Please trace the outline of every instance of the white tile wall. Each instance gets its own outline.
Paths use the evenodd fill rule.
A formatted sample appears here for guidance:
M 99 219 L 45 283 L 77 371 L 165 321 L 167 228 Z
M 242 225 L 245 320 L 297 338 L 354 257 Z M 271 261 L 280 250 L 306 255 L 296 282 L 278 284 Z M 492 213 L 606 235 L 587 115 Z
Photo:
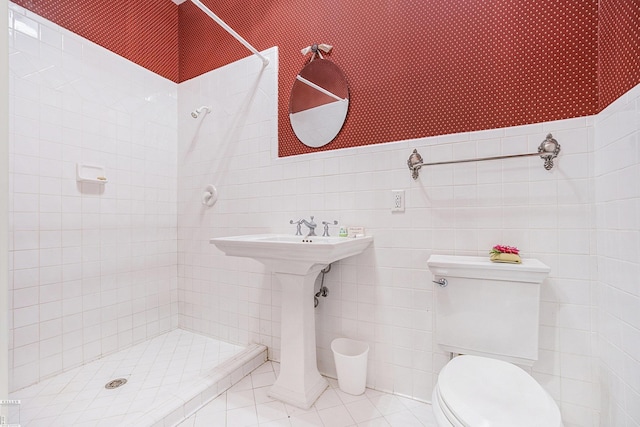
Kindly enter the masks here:
M 208 242 L 210 237 L 263 232 L 295 233 L 288 220 L 315 215 L 316 222 L 337 219 L 341 225 L 363 225 L 375 238 L 374 247 L 361 255 L 336 263 L 324 281 L 331 291 L 316 310 L 319 367 L 322 372 L 335 376 L 330 343 L 334 337 L 343 336 L 370 342 L 368 386 L 429 401 L 436 375 L 449 358 L 433 342 L 433 299 L 431 277 L 425 262 L 431 253 L 484 255 L 497 242 L 520 247 L 524 256 L 538 258 L 552 267 L 551 277 L 544 283 L 542 300 L 540 358 L 531 371 L 560 404 L 568 426 L 597 425 L 598 393 L 592 351 L 595 341 L 593 290 L 595 267 L 595 234 L 592 227 L 593 188 L 591 178 L 593 129 L 591 117 L 510 128 L 429 138 L 277 159 L 276 76 L 271 65 L 261 73 L 258 59 L 248 58 L 179 85 L 179 227 L 178 231 L 180 326 L 234 342 L 255 341 L 268 346 L 271 359 L 279 360 L 280 316 L 280 288 L 265 268 L 251 259 L 226 257 Z M 549 131 L 562 143 L 562 154 L 552 171 L 545 171 L 541 159 L 531 158 L 424 168 L 418 181 L 412 181 L 405 162 L 415 147 L 427 161 L 534 151 Z M 203 190 L 211 182 L 219 188 L 219 201 L 208 209 L 199 202 Z M 391 189 L 406 190 L 406 212 L 391 213 Z M 213 113 L 196 121 L 188 113 L 201 105 L 212 105 Z M 274 49 L 268 52 L 274 66 L 277 59 Z
M 176 186 L 177 89 L 176 85 L 14 4 L 10 4 L 9 17 L 10 45 L 10 269 L 10 346 L 11 386 L 14 390 L 176 327 L 177 323 Z M 103 186 L 75 181 L 76 162 L 104 165 L 109 183 Z
M 178 235 L 180 307 L 180 326 L 236 343 L 258 342 L 270 346 L 270 351 L 275 351 L 273 329 L 279 315 L 273 304 L 278 297 L 271 283 L 271 277 L 260 264 L 227 258 L 208 242 L 215 235 L 228 235 L 238 232 L 238 228 L 260 230 L 277 221 L 278 215 L 268 211 L 272 208 L 268 197 L 272 192 L 271 183 L 265 181 L 253 185 L 237 180 L 239 176 L 254 175 L 254 170 L 260 171 L 259 176 L 276 172 L 267 167 L 271 164 L 271 147 L 276 139 L 277 101 L 277 47 L 265 51 L 270 60 L 269 66 L 263 69 L 261 61 L 254 57 L 247 58 L 183 83 L 179 86 L 178 111 L 179 134 L 178 145 Z M 219 200 L 214 207 L 208 208 L 201 203 L 201 196 L 207 184 L 215 184 L 219 191 Z M 189 113 L 201 105 L 211 106 L 211 113 L 193 119 Z M 258 206 L 251 205 L 251 196 L 256 190 L 265 195 Z
M 615 102 L 597 116 L 595 124 L 595 151 L 594 162 L 595 204 L 597 235 L 597 245 L 599 337 L 599 375 L 601 383 L 602 425 L 611 426 L 640 426 L 640 303 L 640 190 L 637 184 L 640 179 L 640 86 L 637 86 Z

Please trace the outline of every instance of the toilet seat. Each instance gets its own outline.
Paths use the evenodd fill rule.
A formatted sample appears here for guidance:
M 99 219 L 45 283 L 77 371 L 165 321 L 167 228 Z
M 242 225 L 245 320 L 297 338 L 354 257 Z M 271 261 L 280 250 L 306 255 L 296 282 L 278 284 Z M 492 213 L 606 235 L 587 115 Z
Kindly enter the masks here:
M 434 406 L 438 405 L 439 409 L 452 426 L 520 427 L 561 427 L 562 423 L 558 407 L 546 391 L 530 376 L 523 370 L 513 364 L 490 358 L 468 355 L 454 357 L 441 371 L 434 394 Z

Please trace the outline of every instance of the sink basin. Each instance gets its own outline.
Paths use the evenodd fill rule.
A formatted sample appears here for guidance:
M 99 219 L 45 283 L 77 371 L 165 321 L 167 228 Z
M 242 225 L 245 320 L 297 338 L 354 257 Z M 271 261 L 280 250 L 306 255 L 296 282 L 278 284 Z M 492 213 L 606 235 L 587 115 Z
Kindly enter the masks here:
M 210 243 L 214 244 L 227 255 L 252 258 L 268 266 L 281 283 L 281 349 L 280 372 L 276 381 L 269 391 L 268 396 L 307 410 L 312 405 L 328 385 L 327 380 L 319 374 L 317 367 L 315 329 L 315 317 L 313 301 L 315 281 L 320 271 L 331 263 L 363 252 L 374 241 L 371 236 L 353 238 L 335 237 L 308 237 L 274 234 L 211 238 Z
M 373 237 L 369 236 L 353 238 L 337 237 L 321 237 L 317 236 L 309 237 L 275 234 L 259 234 L 240 236 L 214 238 L 210 239 L 210 243 L 214 244 L 227 255 L 253 258 L 270 267 L 275 272 L 302 272 L 317 264 L 327 265 L 333 262 L 361 253 L 373 241 Z

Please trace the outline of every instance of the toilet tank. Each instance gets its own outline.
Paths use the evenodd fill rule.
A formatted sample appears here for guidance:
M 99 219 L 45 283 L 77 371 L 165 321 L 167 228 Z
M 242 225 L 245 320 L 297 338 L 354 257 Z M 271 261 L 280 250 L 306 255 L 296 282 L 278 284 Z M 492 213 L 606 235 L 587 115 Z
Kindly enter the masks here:
M 462 354 L 470 354 L 495 358 L 522 365 L 531 366 L 538 357 L 538 343 L 540 288 L 542 282 L 548 275 L 550 268 L 536 259 L 523 259 L 522 264 L 495 263 L 484 257 L 433 255 L 426 262 L 436 281 L 443 278 L 448 282 L 446 288 L 435 284 L 435 332 L 437 344 L 446 351 Z

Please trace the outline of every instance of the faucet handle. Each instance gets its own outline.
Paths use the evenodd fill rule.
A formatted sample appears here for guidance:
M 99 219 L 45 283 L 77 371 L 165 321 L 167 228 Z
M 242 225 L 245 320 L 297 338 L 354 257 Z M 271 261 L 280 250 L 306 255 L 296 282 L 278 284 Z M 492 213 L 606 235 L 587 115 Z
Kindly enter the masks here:
M 330 237 L 329 232 L 329 225 L 332 223 L 330 222 L 322 221 L 322 223 L 324 226 L 324 231 L 322 236 L 325 237 Z M 339 221 L 335 220 L 333 221 L 333 225 L 337 225 Z
M 301 235 L 302 235 L 301 228 L 302 222 L 303 220 L 301 219 L 297 221 L 291 220 L 290 220 L 289 224 L 296 224 L 297 226 L 296 232 L 296 236 Z

